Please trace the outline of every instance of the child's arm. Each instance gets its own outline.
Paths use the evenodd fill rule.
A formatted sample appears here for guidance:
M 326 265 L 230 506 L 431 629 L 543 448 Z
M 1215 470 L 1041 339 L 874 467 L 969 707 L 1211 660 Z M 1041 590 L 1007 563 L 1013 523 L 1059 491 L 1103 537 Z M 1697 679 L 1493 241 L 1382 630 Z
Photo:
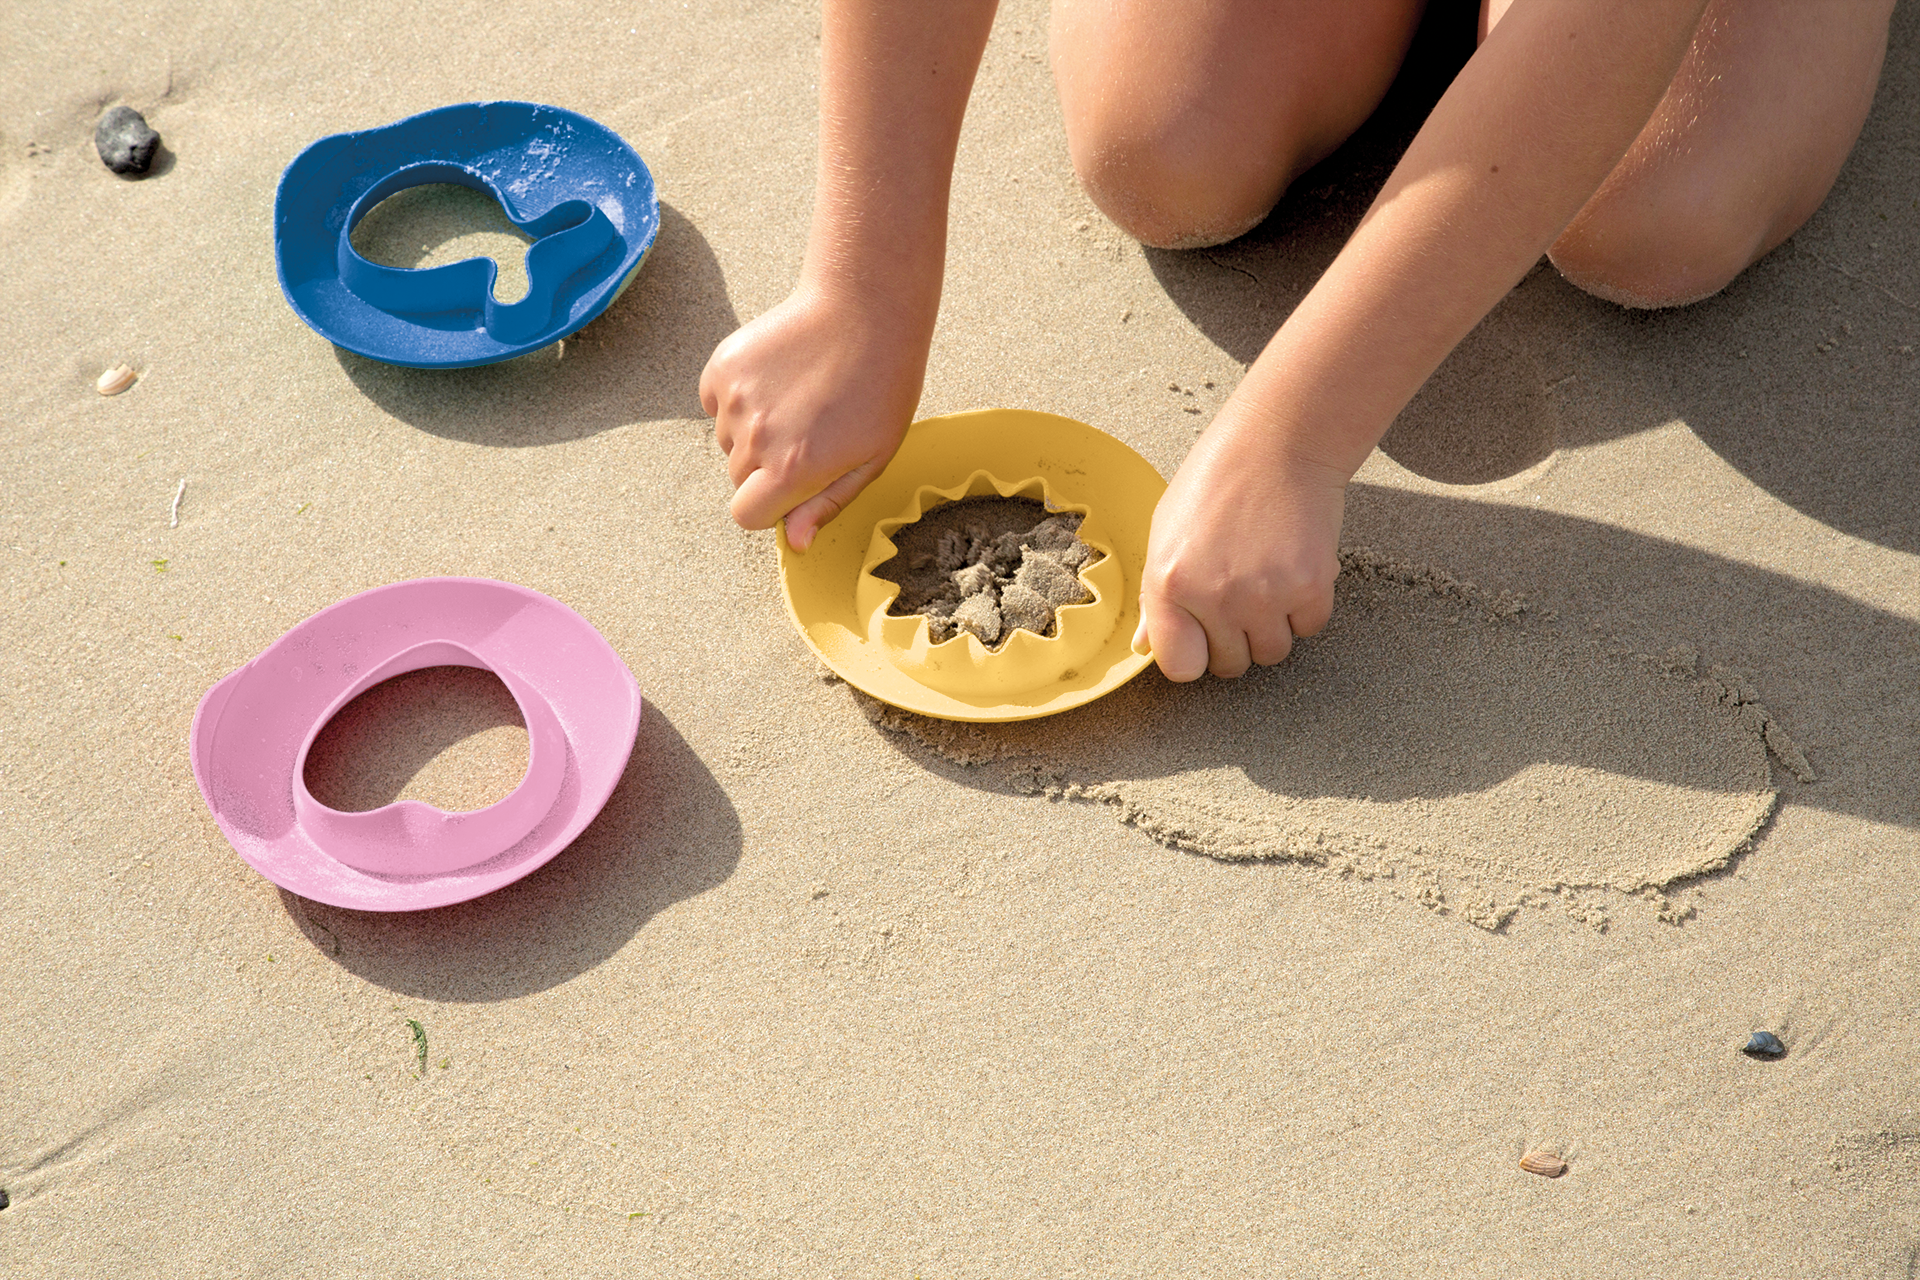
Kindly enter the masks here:
M 1704 6 L 1703 0 L 1516 0 L 1443 97 L 1341 254 L 1276 334 L 1186 460 L 1155 513 L 1136 646 L 1150 649 L 1169 678 L 1189 681 L 1208 669 L 1225 676 L 1285 657 L 1296 635 L 1315 634 L 1330 616 L 1345 485 L 1401 409 L 1447 354 L 1539 258 L 1600 185 L 1640 132 L 1675 74 Z
M 996 7 L 995 0 L 827 0 L 823 14 L 819 160 L 814 213 L 800 282 L 787 300 L 722 342 L 704 370 L 699 389 L 736 488 L 731 514 L 745 528 L 767 528 L 784 516 L 788 541 L 800 550 L 892 457 L 917 405 L 941 291 L 951 175 L 963 114 Z

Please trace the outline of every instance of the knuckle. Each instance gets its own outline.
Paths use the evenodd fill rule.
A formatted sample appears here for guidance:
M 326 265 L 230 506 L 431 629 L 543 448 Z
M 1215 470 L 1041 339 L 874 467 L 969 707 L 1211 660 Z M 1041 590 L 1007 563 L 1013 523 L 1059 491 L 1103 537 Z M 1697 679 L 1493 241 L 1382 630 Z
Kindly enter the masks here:
M 1209 611 L 1224 603 L 1230 597 L 1225 583 L 1217 576 L 1180 562 L 1176 561 L 1162 567 L 1155 583 L 1156 593 L 1162 597 L 1199 611 Z

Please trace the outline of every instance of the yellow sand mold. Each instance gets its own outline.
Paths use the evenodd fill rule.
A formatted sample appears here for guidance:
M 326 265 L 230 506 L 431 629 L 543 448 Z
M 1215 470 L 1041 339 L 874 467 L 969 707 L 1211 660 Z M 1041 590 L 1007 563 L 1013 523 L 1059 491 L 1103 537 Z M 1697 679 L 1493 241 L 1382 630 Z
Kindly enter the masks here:
M 857 688 L 895 706 L 939 718 L 980 722 L 1020 720 L 1048 715 L 1095 700 L 1140 672 L 1151 660 L 1130 650 L 1151 516 L 1166 483 L 1144 459 L 1118 440 L 1072 419 L 1032 411 L 984 410 L 929 419 L 913 425 L 887 469 L 799 554 L 780 538 L 782 586 L 790 613 L 808 644 L 826 665 Z M 900 589 L 870 572 L 896 553 L 890 534 L 946 501 L 990 495 L 1039 499 L 1049 510 L 1081 513 L 1080 538 L 1102 556 L 1080 574 L 1093 599 L 1058 609 L 1053 637 L 1018 629 L 995 651 L 969 633 L 934 644 L 924 615 L 889 617 L 886 611 Z

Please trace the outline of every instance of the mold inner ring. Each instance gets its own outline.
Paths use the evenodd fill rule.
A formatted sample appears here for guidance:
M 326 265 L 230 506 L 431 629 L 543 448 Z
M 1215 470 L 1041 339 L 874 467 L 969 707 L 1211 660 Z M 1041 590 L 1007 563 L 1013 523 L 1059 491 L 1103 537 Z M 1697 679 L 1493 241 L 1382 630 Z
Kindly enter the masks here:
M 876 524 L 856 584 L 856 613 L 864 621 L 867 637 L 901 670 L 925 686 L 956 697 L 993 700 L 1024 693 L 1048 683 L 1076 677 L 1079 665 L 1102 649 L 1120 618 L 1124 578 L 1110 538 L 1104 533 L 1096 511 L 1083 504 L 1062 502 L 1043 476 L 1008 483 L 984 470 L 978 470 L 952 487 L 918 486 L 905 510 Z M 899 584 L 877 577 L 873 571 L 899 553 L 891 535 L 939 507 L 968 498 L 993 496 L 1037 500 L 1049 514 L 1073 513 L 1082 516 L 1077 536 L 1098 558 L 1083 565 L 1076 576 L 1091 598 L 1081 603 L 1057 606 L 1051 635 L 1041 635 L 1024 627 L 1010 628 L 1004 640 L 991 650 L 971 630 L 936 642 L 925 613 L 893 617 L 888 610 L 902 591 Z

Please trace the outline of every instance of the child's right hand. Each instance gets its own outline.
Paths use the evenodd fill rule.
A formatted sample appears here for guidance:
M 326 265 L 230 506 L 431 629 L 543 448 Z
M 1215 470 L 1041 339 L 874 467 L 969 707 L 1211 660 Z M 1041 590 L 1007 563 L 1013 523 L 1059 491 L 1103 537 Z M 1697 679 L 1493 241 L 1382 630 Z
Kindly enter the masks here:
M 1255 664 L 1272 666 L 1286 658 L 1296 637 L 1317 634 L 1331 615 L 1347 474 L 1338 468 L 1290 454 L 1280 439 L 1233 402 L 1196 443 L 1154 511 L 1140 596 L 1141 618 L 1133 642 L 1136 653 L 1150 652 L 1169 680 L 1191 681 L 1208 672 L 1234 678 Z
M 904 322 L 868 300 L 840 296 L 803 284 L 785 301 L 725 339 L 707 363 L 699 383 L 703 409 L 715 419 L 716 437 L 737 490 L 729 507 L 735 521 L 747 529 L 767 528 L 785 517 L 787 542 L 799 551 L 882 470 L 898 448 L 919 399 L 928 351 L 917 324 Z

